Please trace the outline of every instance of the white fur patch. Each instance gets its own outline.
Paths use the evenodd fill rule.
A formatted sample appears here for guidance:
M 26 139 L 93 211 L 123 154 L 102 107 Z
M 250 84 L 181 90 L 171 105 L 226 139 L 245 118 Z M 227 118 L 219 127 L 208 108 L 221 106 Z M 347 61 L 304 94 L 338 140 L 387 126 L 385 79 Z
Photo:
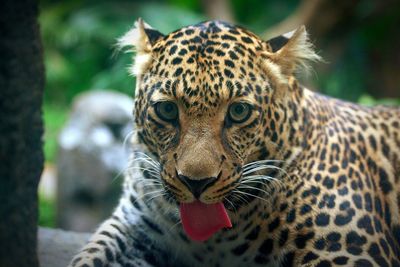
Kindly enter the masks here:
M 270 60 L 263 60 L 264 66 L 271 76 L 276 78 L 276 82 L 280 84 L 282 83 L 286 84 L 287 83 L 287 79 L 284 78 L 281 72 L 281 68 L 275 63 Z
M 288 84 L 289 77 L 299 70 L 302 71 L 309 71 L 310 67 L 308 63 L 311 61 L 318 61 L 322 58 L 314 52 L 312 43 L 309 41 L 307 33 L 304 26 L 303 26 L 282 36 L 289 39 L 287 43 L 276 52 L 264 52 L 265 57 L 263 57 L 262 62 L 265 71 L 269 74 L 270 82 L 277 88 L 276 93 L 280 94 L 286 92 L 285 88 Z
M 284 37 L 288 39 L 289 39 L 293 36 L 296 31 L 297 30 L 293 30 L 293 31 L 288 32 L 282 35 Z
M 283 73 L 288 73 L 300 68 L 301 69 L 307 71 L 310 69 L 309 62 L 312 61 L 320 61 L 321 57 L 314 52 L 312 43 L 309 40 L 308 35 L 306 31 L 304 26 L 302 26 L 294 31 L 288 33 L 284 35 L 286 38 L 290 38 L 287 44 L 281 49 L 276 53 L 275 58 L 279 66 L 281 66 Z
M 117 42 L 117 46 L 122 49 L 124 49 L 127 47 L 135 47 L 137 51 L 138 50 L 145 47 L 142 45 L 146 45 L 147 37 L 144 31 L 145 28 L 150 29 L 152 29 L 152 27 L 139 18 L 134 24 L 134 26 L 126 33 L 121 37 L 119 38 Z
M 148 66 L 151 62 L 151 54 L 137 54 L 134 60 L 134 64 L 131 66 L 130 70 L 130 74 L 131 74 L 135 76 L 139 76 L 144 73 Z
M 135 76 L 139 76 L 144 73 L 148 66 L 151 62 L 151 56 L 152 48 L 149 41 L 144 29 L 146 28 L 151 29 L 151 26 L 145 23 L 139 18 L 134 24 L 134 25 L 128 32 L 118 39 L 117 44 L 118 49 L 123 50 L 129 53 L 135 52 L 135 56 L 133 58 L 134 63 L 130 66 L 128 70 L 130 74 Z

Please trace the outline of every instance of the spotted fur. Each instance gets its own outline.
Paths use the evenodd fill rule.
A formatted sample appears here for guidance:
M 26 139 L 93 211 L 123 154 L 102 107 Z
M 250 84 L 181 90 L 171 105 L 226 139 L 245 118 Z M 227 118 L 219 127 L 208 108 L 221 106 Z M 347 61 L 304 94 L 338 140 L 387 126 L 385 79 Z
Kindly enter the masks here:
M 137 51 L 132 71 L 137 77 L 135 115 L 137 131 L 134 143 L 135 150 L 127 173 L 120 203 L 110 219 L 103 223 L 80 253 L 73 260 L 70 266 L 283 266 L 400 266 L 400 109 L 385 107 L 368 108 L 324 96 L 303 88 L 294 76 L 297 70 L 305 70 L 308 62 L 320 59 L 313 51 L 304 28 L 265 42 L 244 28 L 217 21 L 210 21 L 182 28 L 166 36 L 138 20 L 134 28 L 120 39 L 120 45 Z M 215 182 L 200 195 L 200 200 L 206 203 L 224 202 L 233 223 L 233 228 L 220 231 L 204 243 L 190 241 L 182 230 L 177 207 L 180 202 L 193 202 L 194 196 L 177 176 L 181 174 L 198 181 L 206 177 L 216 177 Z M 236 123 L 228 118 L 227 113 L 232 103 L 245 103 L 251 107 L 251 114 L 244 122 Z M 179 109 L 179 117 L 173 121 L 162 120 L 155 110 L 157 103 L 171 100 Z

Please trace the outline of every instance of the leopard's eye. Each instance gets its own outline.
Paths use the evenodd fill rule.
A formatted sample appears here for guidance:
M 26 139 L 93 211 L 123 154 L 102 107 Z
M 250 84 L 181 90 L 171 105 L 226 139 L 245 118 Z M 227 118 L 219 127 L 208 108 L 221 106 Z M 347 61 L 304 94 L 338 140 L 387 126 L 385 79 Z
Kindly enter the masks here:
M 241 123 L 245 121 L 250 117 L 252 109 L 250 105 L 246 103 L 234 103 L 230 105 L 228 111 L 228 117 L 232 122 L 237 123 Z
M 178 117 L 178 108 L 176 104 L 174 102 L 170 101 L 163 101 L 155 104 L 155 111 L 159 118 L 165 121 L 171 122 L 177 119 Z

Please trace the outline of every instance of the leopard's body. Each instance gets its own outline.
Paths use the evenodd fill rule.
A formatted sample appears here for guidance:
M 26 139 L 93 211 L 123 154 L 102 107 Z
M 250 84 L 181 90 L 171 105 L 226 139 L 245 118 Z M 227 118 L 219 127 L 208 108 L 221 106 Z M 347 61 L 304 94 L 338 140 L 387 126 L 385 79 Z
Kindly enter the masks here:
M 132 70 L 137 76 L 135 118 L 138 131 L 135 144 L 142 152 L 134 153 L 126 175 L 123 193 L 118 207 L 111 217 L 101 225 L 90 241 L 71 263 L 73 267 L 100 266 L 369 266 L 400 266 L 400 109 L 381 107 L 369 108 L 323 96 L 308 90 L 299 85 L 293 74 L 296 68 L 305 66 L 305 61 L 319 59 L 311 50 L 304 28 L 266 42 L 244 29 L 224 23 L 213 21 L 183 28 L 165 36 L 138 21 L 137 26 L 120 41 L 124 45 L 134 46 L 137 52 L 135 65 Z M 178 208 L 179 204 L 194 201 L 194 195 L 182 181 L 180 175 L 199 181 L 207 177 L 216 177 L 215 182 L 195 197 L 206 203 L 224 202 L 234 227 L 220 231 L 204 242 L 191 241 L 182 229 Z M 250 107 L 249 115 L 241 121 L 233 119 L 246 107 Z M 161 103 L 176 103 L 161 112 L 157 104 Z M 231 111 L 232 104 L 245 103 L 237 111 Z M 176 106 L 178 113 L 167 113 Z

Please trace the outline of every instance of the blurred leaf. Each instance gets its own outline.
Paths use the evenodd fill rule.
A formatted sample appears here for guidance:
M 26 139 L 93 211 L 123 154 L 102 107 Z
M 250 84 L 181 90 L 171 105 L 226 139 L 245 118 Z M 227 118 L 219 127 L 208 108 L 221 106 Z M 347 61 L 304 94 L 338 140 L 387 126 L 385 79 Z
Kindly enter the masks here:
M 159 31 L 164 33 L 168 33 L 187 25 L 196 24 L 202 21 L 206 20 L 206 17 L 196 13 L 183 9 L 177 7 L 160 4 L 147 4 L 139 11 L 144 20 Z
M 55 162 L 57 150 L 57 139 L 60 132 L 67 119 L 68 113 L 68 107 L 59 105 L 53 105 L 45 104 L 43 110 L 45 127 L 44 144 L 44 150 L 46 161 Z
M 55 227 L 56 225 L 55 219 L 56 213 L 56 204 L 54 200 L 46 199 L 43 195 L 39 194 L 39 220 L 38 225 L 45 227 Z
M 389 98 L 375 99 L 371 96 L 366 94 L 364 94 L 358 99 L 358 103 L 362 105 L 369 106 L 381 105 L 394 106 L 400 106 L 400 99 Z
M 174 6 L 184 9 L 188 12 L 193 11 L 200 12 L 201 8 L 201 1 L 185 0 L 167 0 L 168 4 Z
M 241 0 L 232 0 L 232 4 L 235 14 L 237 21 L 256 33 L 260 33 L 264 32 L 267 28 L 272 26 L 277 23 L 281 22 L 282 20 L 293 12 L 299 3 L 299 0 L 275 1 L 269 1 L 249 0 L 245 1 Z

